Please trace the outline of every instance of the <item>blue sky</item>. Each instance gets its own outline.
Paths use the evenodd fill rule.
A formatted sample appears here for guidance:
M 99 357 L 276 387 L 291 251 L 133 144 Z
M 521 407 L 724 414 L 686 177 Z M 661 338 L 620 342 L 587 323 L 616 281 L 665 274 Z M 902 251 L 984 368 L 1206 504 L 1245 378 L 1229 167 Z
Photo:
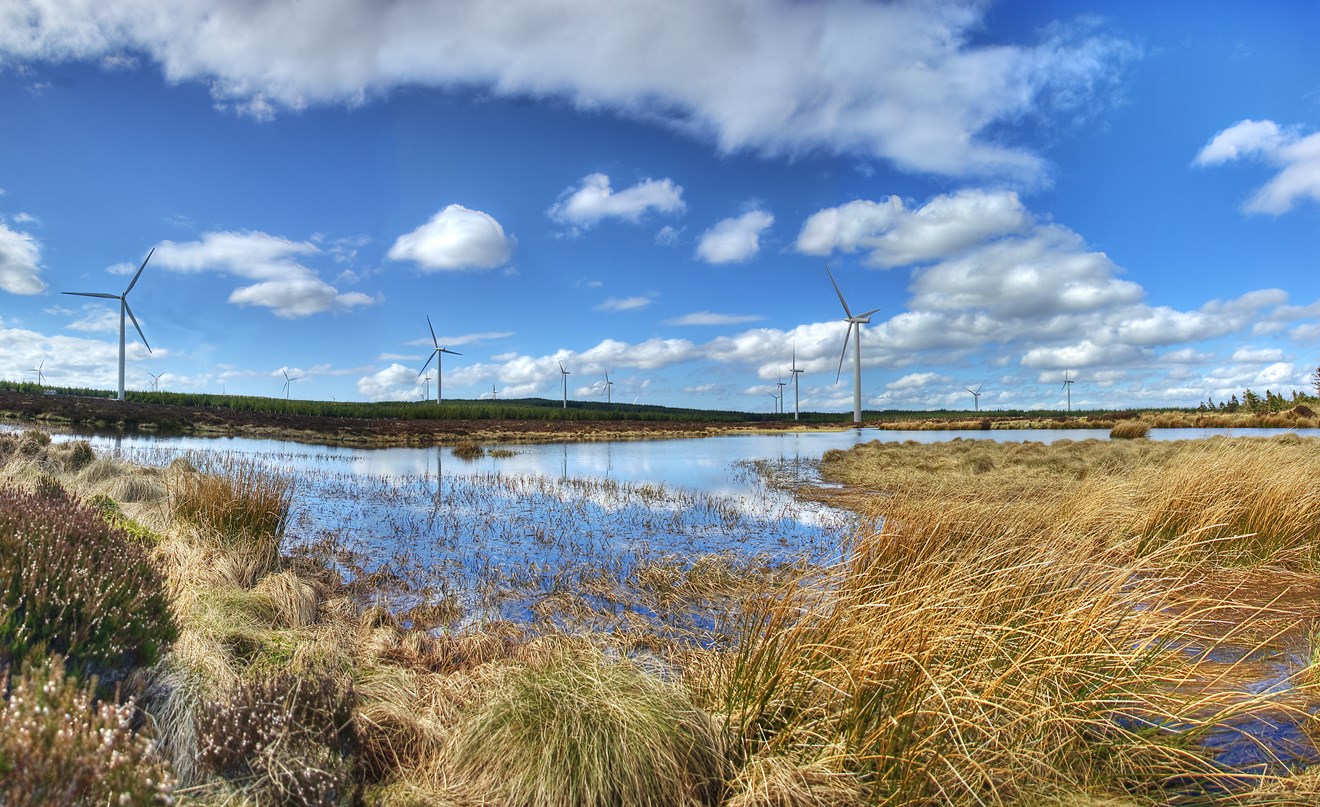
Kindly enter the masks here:
M 419 399 L 435 385 L 417 376 L 431 349 L 427 316 L 446 348 L 445 397 L 559 397 L 563 362 L 572 398 L 603 400 L 608 370 L 616 401 L 766 411 L 796 349 L 804 410 L 850 410 L 850 374 L 835 382 L 846 325 L 824 267 L 829 265 L 854 311 L 881 307 L 863 333 L 863 397 L 868 408 L 970 408 L 977 384 L 982 408 L 1063 407 L 1062 378 L 1070 373 L 1074 406 L 1188 406 L 1245 389 L 1305 390 L 1320 358 L 1320 11 L 1314 3 L 709 2 L 340 0 L 337 4 L 180 0 L 162 14 L 154 0 L 0 0 L 0 378 L 82 386 L 115 387 L 118 325 L 115 301 L 63 296 L 60 291 L 121 292 L 149 250 L 155 253 L 129 299 L 154 352 L 129 332 L 128 387 L 280 396 L 287 371 L 295 398 Z

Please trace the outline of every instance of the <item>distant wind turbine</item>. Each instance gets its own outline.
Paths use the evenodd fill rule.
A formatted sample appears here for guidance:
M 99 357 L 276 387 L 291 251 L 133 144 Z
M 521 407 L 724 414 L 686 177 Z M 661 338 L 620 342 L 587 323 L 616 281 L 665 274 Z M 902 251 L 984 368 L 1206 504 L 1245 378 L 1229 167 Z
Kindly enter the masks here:
M 559 369 L 560 369 L 563 386 L 563 408 L 566 409 L 567 395 L 567 376 L 570 375 L 570 371 L 567 371 L 561 363 L 559 363 Z
M 498 395 L 495 382 L 492 382 L 492 400 L 498 400 Z
M 861 425 L 862 421 L 861 412 L 861 369 L 860 340 L 861 326 L 870 322 L 870 316 L 881 309 L 877 308 L 856 316 L 852 315 L 848 305 L 831 273 L 827 267 L 827 272 L 834 287 L 845 312 L 845 320 L 849 326 L 846 332 L 838 370 L 836 374 L 836 384 L 841 376 L 841 372 L 848 345 L 848 337 L 852 335 L 854 342 L 854 358 L 853 421 L 855 425 Z
M 289 400 L 289 396 L 291 388 L 291 385 L 294 381 L 301 380 L 301 377 L 290 377 L 287 372 L 287 370 L 281 370 L 286 380 L 283 386 L 283 390 L 286 397 L 286 401 Z
M 1071 408 L 1071 386 L 1076 380 L 1069 378 L 1069 370 L 1065 368 L 1065 375 L 1061 390 L 1066 392 L 1067 396 L 1067 410 L 1070 414 Z
M 125 400 L 125 365 L 126 357 L 125 334 L 125 313 L 131 319 L 144 344 L 151 353 L 151 349 L 126 299 L 129 292 L 133 289 L 154 251 L 153 247 L 122 294 L 118 295 L 103 293 L 65 292 L 62 294 L 109 299 L 116 299 L 120 301 L 119 353 L 118 400 Z
M 967 387 L 962 387 L 974 396 L 975 406 L 975 411 L 979 412 L 979 398 L 983 384 L 982 382 L 975 390 Z
M 784 389 L 789 383 L 782 381 L 782 373 L 777 381 L 779 408 L 779 414 L 783 414 L 783 403 Z
M 772 413 L 778 413 L 780 410 L 780 402 L 779 400 L 780 396 L 778 396 L 773 392 L 766 392 L 774 400 L 774 404 L 772 404 Z M 782 390 L 781 393 L 782 396 Z
M 609 378 L 608 370 L 605 370 L 605 374 L 607 395 L 607 404 L 612 404 L 612 386 L 615 384 Z
M 462 354 L 439 346 L 437 338 L 428 315 L 427 318 L 428 325 L 433 341 L 434 349 L 432 353 L 417 375 L 420 376 L 425 372 L 432 359 L 436 359 L 437 371 L 436 375 L 437 385 L 437 394 L 436 401 L 438 405 L 442 400 L 442 354 L 462 355 Z
M 148 375 L 152 376 L 152 391 L 159 391 L 159 378 L 164 374 L 155 374 L 148 371 Z
M 429 398 L 429 382 L 431 378 L 430 374 L 428 372 L 424 378 L 424 394 L 423 401 Z
M 796 349 L 794 343 L 790 373 L 795 391 L 795 421 L 799 419 L 799 376 L 805 370 L 796 367 Z
M 44 366 L 44 359 L 42 359 L 37 368 L 33 368 L 29 371 L 38 374 L 38 381 L 39 387 L 44 387 L 44 374 L 43 370 Z

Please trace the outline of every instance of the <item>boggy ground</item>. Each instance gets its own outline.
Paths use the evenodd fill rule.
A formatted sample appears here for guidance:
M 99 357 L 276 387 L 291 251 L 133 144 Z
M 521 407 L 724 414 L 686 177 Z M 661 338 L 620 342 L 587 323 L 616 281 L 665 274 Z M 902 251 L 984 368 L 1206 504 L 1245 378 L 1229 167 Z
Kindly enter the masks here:
M 394 446 L 441 445 L 469 441 L 506 443 L 530 442 L 600 441 L 679 437 L 699 437 L 741 431 L 771 431 L 804 426 L 787 422 L 762 422 L 602 421 L 520 420 L 357 418 L 318 416 L 197 407 L 101 398 L 0 391 L 0 416 L 13 421 L 100 430 L 280 439 L 313 444 Z M 839 428 L 838 424 L 810 428 Z

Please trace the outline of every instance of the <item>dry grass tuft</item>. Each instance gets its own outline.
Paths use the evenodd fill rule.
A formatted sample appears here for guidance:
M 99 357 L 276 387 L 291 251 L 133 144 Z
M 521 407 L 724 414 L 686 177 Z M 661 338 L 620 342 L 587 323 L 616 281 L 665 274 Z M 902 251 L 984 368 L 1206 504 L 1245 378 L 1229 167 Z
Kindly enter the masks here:
M 675 690 L 625 663 L 611 663 L 596 655 L 562 652 L 543 662 L 509 672 L 459 726 L 449 756 L 454 774 L 478 799 L 501 804 L 573 805 L 712 805 L 720 801 L 726 766 L 721 740 L 709 718 Z
M 1129 419 L 1120 421 L 1114 425 L 1110 432 L 1110 439 L 1135 439 L 1148 437 L 1151 425 L 1143 420 Z

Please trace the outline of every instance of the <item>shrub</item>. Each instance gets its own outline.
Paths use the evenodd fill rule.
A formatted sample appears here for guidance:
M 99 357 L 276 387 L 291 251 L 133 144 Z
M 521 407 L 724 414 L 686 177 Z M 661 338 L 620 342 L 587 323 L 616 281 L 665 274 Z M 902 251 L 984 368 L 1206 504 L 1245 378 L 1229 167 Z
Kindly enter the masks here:
M 19 668 L 24 660 L 49 651 L 65 656 L 72 670 L 114 680 L 132 666 L 149 665 L 176 634 L 161 577 L 148 560 L 145 550 L 122 531 L 108 525 L 97 510 L 64 497 L 50 499 L 12 488 L 0 490 L 0 580 L 6 583 L 0 591 L 0 663 Z
M 155 755 L 151 741 L 131 728 L 134 705 L 94 701 L 91 687 L 66 676 L 57 657 L 26 668 L 12 679 L 5 702 L 0 708 L 0 804 L 54 807 L 97 804 L 138 805 L 168 804 L 173 783 L 167 768 Z
M 700 805 L 717 803 L 722 793 L 726 764 L 719 739 L 709 719 L 674 689 L 624 663 L 609 663 L 598 657 L 561 653 L 540 664 L 511 673 L 459 727 L 452 755 L 459 776 L 476 798 L 499 804 L 603 807 L 607 805 Z
M 355 803 L 358 796 L 355 768 L 357 740 L 353 722 L 354 695 L 327 678 L 311 680 L 280 673 L 269 678 L 241 683 L 229 696 L 206 703 L 197 714 L 198 762 L 201 768 L 242 785 L 260 804 L 270 800 L 279 804 L 316 807 Z

